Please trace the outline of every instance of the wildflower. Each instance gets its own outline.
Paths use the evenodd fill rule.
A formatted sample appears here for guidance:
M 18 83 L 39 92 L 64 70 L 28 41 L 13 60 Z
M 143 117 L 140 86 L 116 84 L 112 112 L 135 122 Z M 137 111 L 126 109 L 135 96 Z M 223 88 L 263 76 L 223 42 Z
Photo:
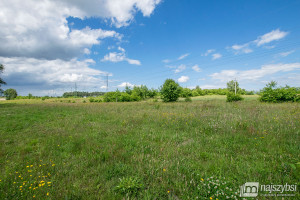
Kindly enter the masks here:
M 55 165 L 56 164 L 52 164 L 53 168 Z
M 211 197 L 210 197 L 210 200 L 214 199 Z
M 30 167 L 33 167 L 33 165 L 30 165 Z
M 170 193 L 170 191 L 166 191 L 169 193 Z
M 13 184 L 16 184 L 16 182 L 13 182 Z
M 31 187 L 28 188 L 31 189 Z
M 47 196 L 49 196 L 49 192 L 47 192 Z
M 35 195 L 33 195 L 33 198 L 35 198 Z
M 204 181 L 203 177 L 202 179 L 201 177 L 201 181 Z
M 51 184 L 51 182 L 47 182 L 47 184 Z
M 25 166 L 28 168 L 29 168 L 29 166 Z
M 164 167 L 163 171 L 165 172 L 166 170 Z

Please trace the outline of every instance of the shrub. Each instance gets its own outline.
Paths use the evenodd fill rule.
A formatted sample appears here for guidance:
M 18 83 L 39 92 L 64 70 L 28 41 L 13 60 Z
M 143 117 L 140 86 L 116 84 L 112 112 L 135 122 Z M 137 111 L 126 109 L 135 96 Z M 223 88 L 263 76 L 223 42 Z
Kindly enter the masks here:
M 95 102 L 95 99 L 93 98 L 89 98 L 89 102 L 92 102 L 90 103 Z
M 260 96 L 259 100 L 263 102 L 271 102 L 275 103 L 280 102 L 300 102 L 300 88 L 285 86 L 287 87 L 283 87 L 275 88 L 277 84 L 275 81 L 271 81 L 271 82 L 267 84 L 265 88 L 263 88 L 260 92 Z
M 177 101 L 181 92 L 181 88 L 178 83 L 171 79 L 167 79 L 163 85 L 161 89 L 161 95 L 164 102 L 170 102 Z
M 241 96 L 241 95 L 233 93 L 234 92 L 228 92 L 227 95 L 227 102 L 231 102 L 244 100 L 243 99 Z
M 17 93 L 15 89 L 10 88 L 10 89 L 5 90 L 4 93 L 4 94 L 6 98 L 6 100 L 12 100 L 16 98 L 17 97 Z
M 181 91 L 181 97 L 189 97 L 193 96 L 192 90 L 188 88 L 183 88 Z

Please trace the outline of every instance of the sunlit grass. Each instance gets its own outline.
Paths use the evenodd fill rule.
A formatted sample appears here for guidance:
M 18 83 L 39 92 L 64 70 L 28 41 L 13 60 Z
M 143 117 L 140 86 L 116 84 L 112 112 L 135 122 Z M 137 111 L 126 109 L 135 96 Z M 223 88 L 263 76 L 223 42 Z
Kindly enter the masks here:
M 239 186 L 248 181 L 257 181 L 263 184 L 297 184 L 299 179 L 299 149 L 300 107 L 298 103 L 267 104 L 258 102 L 255 96 L 247 96 L 244 102 L 226 103 L 226 96 L 205 96 L 193 98 L 193 102 L 164 103 L 160 102 L 102 103 L 83 103 L 83 98 L 73 99 L 18 100 L 0 102 L 0 199 L 24 199 L 28 198 L 47 199 L 115 199 L 129 198 L 144 199 L 214 199 L 225 199 L 217 194 L 228 191 L 226 195 L 235 196 Z M 225 182 L 224 186 L 210 190 L 206 186 L 211 179 Z

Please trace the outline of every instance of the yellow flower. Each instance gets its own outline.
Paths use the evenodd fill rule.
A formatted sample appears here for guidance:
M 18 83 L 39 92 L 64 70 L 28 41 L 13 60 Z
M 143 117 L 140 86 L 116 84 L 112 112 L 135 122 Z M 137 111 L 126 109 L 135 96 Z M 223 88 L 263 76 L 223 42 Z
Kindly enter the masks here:
M 170 191 L 166 191 L 169 193 L 170 193 Z
M 21 189 L 23 186 L 20 186 Z
M 47 192 L 47 196 L 49 196 L 49 192 Z
M 35 198 L 35 195 L 33 195 L 33 198 Z
M 214 198 L 210 197 L 211 200 Z
M 166 170 L 164 167 L 163 171 L 165 172 Z
M 201 177 L 201 181 L 204 181 L 203 177 L 202 179 Z
M 55 166 L 55 164 L 52 164 L 52 166 Z
M 47 182 L 47 184 L 51 184 L 51 182 Z
M 29 168 L 29 166 L 25 166 L 28 168 Z
M 30 165 L 30 167 L 33 167 L 33 165 Z
M 31 189 L 31 187 L 28 188 Z

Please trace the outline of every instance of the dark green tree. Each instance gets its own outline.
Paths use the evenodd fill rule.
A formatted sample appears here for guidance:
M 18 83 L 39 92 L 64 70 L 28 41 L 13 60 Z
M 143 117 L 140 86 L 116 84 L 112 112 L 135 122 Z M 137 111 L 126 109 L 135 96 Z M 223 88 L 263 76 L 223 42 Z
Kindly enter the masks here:
M 170 102 L 177 101 L 179 97 L 181 92 L 181 88 L 178 83 L 171 79 L 167 79 L 164 83 L 161 89 L 161 95 L 164 102 Z
M 1 90 L 1 85 L 7 84 L 6 83 L 0 76 L 0 94 L 4 93 L 3 92 L 2 88 Z M 1 63 L 0 65 L 0 74 L 3 73 L 4 69 L 4 67 Z
M 7 100 L 12 100 L 17 97 L 17 93 L 15 89 L 10 88 L 10 89 L 5 90 L 4 93 L 5 96 Z

